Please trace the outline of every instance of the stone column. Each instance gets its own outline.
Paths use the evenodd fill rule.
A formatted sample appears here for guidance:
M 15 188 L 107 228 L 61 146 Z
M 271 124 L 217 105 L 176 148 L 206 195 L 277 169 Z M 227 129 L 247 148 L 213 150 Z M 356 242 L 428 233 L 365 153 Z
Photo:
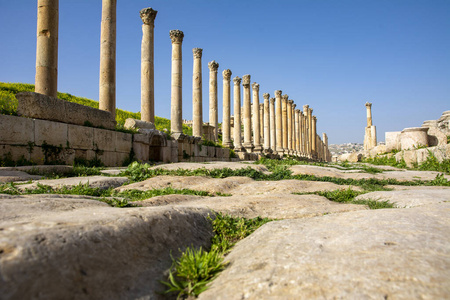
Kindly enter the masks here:
M 287 107 L 288 95 L 286 94 L 282 96 L 282 126 L 283 146 L 283 153 L 287 155 L 288 153 L 289 155 L 288 144 L 288 128 L 287 111 Z
M 300 155 L 300 126 L 299 121 L 300 123 L 299 112 L 301 110 L 297 109 L 294 109 L 294 130 L 295 144 L 294 146 L 297 157 L 298 156 Z M 295 104 L 294 105 L 295 107 Z
M 270 150 L 270 106 L 269 99 L 270 95 L 268 93 L 264 93 L 263 95 L 264 101 L 263 108 L 264 106 L 264 112 L 263 129 L 264 135 L 263 133 L 264 139 L 264 151 L 269 154 Z
M 308 118 L 307 122 L 308 122 L 309 144 L 309 153 L 312 159 L 313 153 L 313 140 L 312 115 L 313 110 L 312 108 L 308 108 Z
M 231 70 L 227 69 L 222 72 L 223 78 L 223 109 L 222 132 L 222 145 L 225 147 L 230 148 L 232 145 L 230 137 L 230 79 L 232 74 Z
M 203 118 L 202 111 L 202 65 L 201 61 L 202 55 L 202 48 L 193 48 L 193 86 L 192 90 L 193 94 L 192 98 L 193 104 L 193 123 L 192 121 L 193 135 L 195 137 L 202 137 Z
M 309 105 L 304 105 L 303 108 L 304 129 L 304 136 L 305 152 L 305 156 L 308 157 L 310 153 L 310 141 L 309 128 L 310 130 L 308 118 L 309 110 Z
M 252 119 L 253 127 L 253 139 L 254 147 L 253 151 L 256 152 L 261 152 L 262 150 L 261 139 L 260 140 L 261 135 L 260 128 L 260 113 L 259 92 L 259 84 L 255 83 L 252 84 L 253 98 L 253 121 Z
M 209 76 L 209 124 L 215 128 L 213 129 L 214 141 L 217 142 L 218 140 L 218 102 L 217 97 L 218 99 L 217 90 L 217 72 L 219 64 L 213 60 L 213 61 L 209 62 L 208 65 L 210 71 Z
M 276 101 L 276 128 L 276 140 L 275 138 L 276 144 L 276 150 L 281 156 L 283 153 L 283 136 L 282 123 L 283 125 L 282 118 L 282 103 L 281 96 L 282 92 L 281 90 L 277 90 L 275 91 Z
M 270 98 L 269 101 L 269 106 L 270 104 L 269 111 L 269 119 L 270 137 L 270 149 L 272 153 L 276 154 L 276 134 L 275 107 L 275 98 Z
M 264 102 L 259 104 L 259 115 L 260 133 L 260 139 L 261 145 L 263 148 L 264 138 L 264 106 Z
M 235 151 L 243 151 L 243 149 L 241 141 L 241 103 L 240 90 L 241 78 L 240 78 L 236 76 L 233 80 L 234 84 L 234 147 Z
M 154 123 L 154 118 L 155 114 L 154 107 L 154 22 L 157 12 L 151 8 L 145 8 L 140 11 L 140 16 L 143 22 L 142 31 L 143 32 L 141 46 L 141 120 Z
M 287 122 L 287 141 L 288 141 L 287 145 L 288 153 L 291 154 L 292 154 L 293 146 L 292 121 L 292 110 L 293 100 L 287 100 L 287 118 L 286 116 Z
M 317 122 L 317 118 L 316 116 L 312 116 L 312 151 L 313 155 L 317 156 L 317 137 L 316 139 L 317 133 L 317 128 L 316 130 Z M 312 109 L 311 110 L 312 112 Z
M 38 0 L 37 27 L 36 63 L 35 86 L 35 92 L 49 96 L 57 97 L 58 49 L 58 38 L 59 16 L 59 0 Z
M 110 112 L 113 118 L 115 119 L 115 115 L 116 101 L 115 97 L 116 87 L 116 0 L 102 0 L 101 38 L 100 53 L 100 69 L 99 92 L 99 108 Z
M 328 158 L 327 152 L 328 150 L 328 138 L 326 134 L 327 133 L 322 133 L 323 145 L 324 143 L 323 156 L 325 161 L 329 161 Z
M 170 36 L 172 43 L 172 63 L 171 86 L 171 131 L 176 139 L 182 134 L 182 42 L 184 37 L 184 33 L 179 30 L 170 30 Z
M 366 106 L 367 120 L 367 127 L 373 126 L 372 125 L 372 116 L 371 109 L 372 103 L 368 103 L 368 102 L 364 105 Z
M 247 152 L 252 152 L 253 148 L 252 139 L 252 131 L 251 108 L 251 102 L 250 79 L 250 75 L 244 75 L 242 79 L 243 79 L 243 99 L 244 121 L 244 143 L 243 145 Z
M 372 114 L 371 109 L 372 103 L 367 103 L 364 105 L 366 106 L 367 116 L 367 127 L 365 128 L 364 149 L 365 150 L 367 151 L 377 146 L 376 132 L 376 128 L 372 123 Z
M 299 113 L 300 129 L 300 148 L 301 156 L 304 157 L 305 155 L 306 150 L 305 149 L 305 126 L 303 110 L 302 112 L 300 109 Z

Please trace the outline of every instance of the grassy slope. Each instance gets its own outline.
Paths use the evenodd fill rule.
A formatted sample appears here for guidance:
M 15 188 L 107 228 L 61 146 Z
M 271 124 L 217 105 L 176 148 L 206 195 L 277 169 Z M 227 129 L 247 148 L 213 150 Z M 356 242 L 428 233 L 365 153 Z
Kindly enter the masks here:
M 34 84 L 14 83 L 4 83 L 0 82 L 0 114 L 13 115 L 17 115 L 17 106 L 18 102 L 15 95 L 20 92 L 29 91 L 34 92 Z M 99 107 L 99 102 L 97 101 L 81 97 L 74 96 L 70 94 L 58 92 L 58 98 L 71 102 L 73 102 L 92 107 L 97 108 Z M 141 119 L 140 112 L 136 113 L 131 112 L 119 109 L 116 109 L 116 119 L 118 126 L 122 126 L 127 118 Z M 155 125 L 158 130 L 170 132 L 170 120 L 155 116 Z M 183 131 L 185 134 L 192 135 L 192 129 L 184 124 L 183 126 Z

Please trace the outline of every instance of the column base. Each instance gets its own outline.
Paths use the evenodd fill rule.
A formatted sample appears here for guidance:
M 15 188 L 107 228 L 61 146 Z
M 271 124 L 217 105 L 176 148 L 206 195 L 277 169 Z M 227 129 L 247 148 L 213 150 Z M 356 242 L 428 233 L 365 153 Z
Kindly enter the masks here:
M 183 133 L 172 133 L 171 137 L 172 135 L 172 139 L 173 138 L 178 141 L 182 141 L 185 140 L 188 136 Z
M 225 142 L 227 143 L 222 143 L 222 145 L 223 147 L 232 149 L 233 148 L 233 144 L 230 142 Z
M 243 146 L 248 153 L 254 152 L 253 151 L 254 145 L 250 143 L 244 143 Z
M 257 152 L 261 153 L 263 151 L 263 147 L 261 146 L 259 146 L 255 145 L 253 149 L 253 152 Z

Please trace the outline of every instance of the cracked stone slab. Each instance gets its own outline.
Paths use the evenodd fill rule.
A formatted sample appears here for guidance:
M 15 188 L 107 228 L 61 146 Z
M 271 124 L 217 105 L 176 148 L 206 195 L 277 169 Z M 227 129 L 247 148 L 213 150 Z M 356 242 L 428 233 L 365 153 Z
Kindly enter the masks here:
M 371 192 L 366 194 L 360 195 L 355 198 L 357 200 L 366 200 L 387 201 L 390 203 L 394 204 L 394 207 L 401 208 L 409 208 L 417 206 L 422 206 L 426 205 L 439 203 L 444 202 L 450 202 L 450 189 L 414 189 L 412 190 L 382 191 Z
M 315 218 L 275 221 L 264 225 L 247 238 L 237 244 L 226 258 L 229 265 L 213 282 L 208 290 L 200 295 L 199 299 L 339 299 L 447 299 L 450 292 L 450 203 L 442 203 L 407 209 L 389 209 L 354 211 L 349 213 L 333 214 Z
M 161 168 L 159 169 L 173 170 L 182 169 L 193 170 L 200 169 L 204 168 L 210 170 L 215 169 L 219 169 L 228 168 L 234 170 L 241 169 L 245 169 L 249 167 L 255 170 L 265 173 L 270 173 L 267 168 L 263 165 L 259 165 L 251 163 L 239 162 L 232 162 L 214 161 L 216 162 L 199 163 L 187 162 L 183 162 L 166 164 L 162 164 L 152 167 L 152 169 Z
M 93 188 L 107 189 L 111 187 L 114 188 L 118 187 L 122 185 L 129 180 L 127 177 L 118 177 L 96 176 L 85 176 L 81 177 L 73 177 L 57 179 L 38 180 L 32 183 L 17 186 L 20 190 L 24 191 L 27 189 L 34 189 L 38 188 L 38 184 L 47 185 L 53 188 L 60 188 L 64 186 L 68 186 L 72 187 L 81 184 L 87 184 Z
M 15 170 L 0 170 L 0 183 L 5 183 L 21 181 L 37 180 L 41 178 L 42 178 L 42 176 L 36 175 L 31 175 L 23 171 Z

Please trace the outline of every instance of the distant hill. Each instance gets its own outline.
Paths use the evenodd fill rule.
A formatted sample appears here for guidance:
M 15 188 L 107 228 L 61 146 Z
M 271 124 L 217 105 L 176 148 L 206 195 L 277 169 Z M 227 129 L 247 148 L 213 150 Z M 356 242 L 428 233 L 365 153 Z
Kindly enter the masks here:
M 329 145 L 329 149 L 332 155 L 340 155 L 342 154 L 355 152 L 363 150 L 364 148 L 363 144 L 355 143 L 347 143 L 343 144 L 331 144 Z
M 18 102 L 15 96 L 17 93 L 26 91 L 30 92 L 34 92 L 34 84 L 18 83 L 4 83 L 0 82 L 0 114 L 13 115 L 17 115 L 17 106 Z M 58 98 L 98 109 L 99 105 L 98 101 L 76 96 L 66 93 L 62 93 L 58 92 Z M 118 128 L 122 128 L 127 118 L 141 119 L 140 112 L 135 113 L 119 109 L 116 109 L 116 119 Z M 156 116 L 155 117 L 155 123 L 156 129 L 163 131 L 170 132 L 170 120 Z M 188 135 L 192 135 L 192 128 L 189 127 L 183 124 L 183 132 Z

